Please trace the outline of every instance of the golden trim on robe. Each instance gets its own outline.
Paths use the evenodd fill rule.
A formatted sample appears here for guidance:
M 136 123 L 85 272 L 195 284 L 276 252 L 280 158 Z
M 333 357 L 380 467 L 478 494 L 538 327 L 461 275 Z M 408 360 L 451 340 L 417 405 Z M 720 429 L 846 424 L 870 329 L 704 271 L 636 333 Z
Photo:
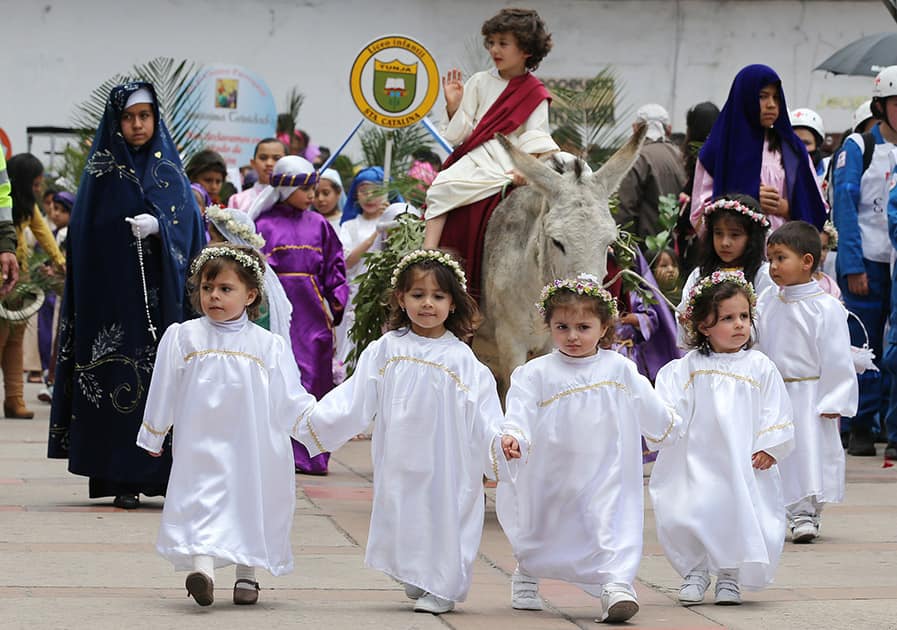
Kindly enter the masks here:
M 492 467 L 494 475 L 494 478 L 496 482 L 500 481 L 499 476 L 499 469 L 495 447 L 495 439 L 494 437 L 490 445 L 490 458 L 492 463 Z
M 648 441 L 656 444 L 664 441 L 669 435 L 674 427 L 675 423 L 675 417 L 671 411 L 670 414 L 670 421 L 665 431 L 659 438 L 655 439 L 651 437 L 647 434 L 643 432 L 643 437 Z
M 818 376 L 809 376 L 807 377 L 786 377 L 788 378 L 783 377 L 783 381 L 786 383 L 816 381 L 822 377 Z
M 266 366 L 263 360 L 253 355 L 244 352 L 212 349 L 208 349 L 209 350 L 196 351 L 186 354 L 183 359 L 185 363 L 189 362 L 193 358 L 213 355 L 232 356 L 246 358 L 251 360 L 258 364 L 262 370 L 267 370 Z
M 147 431 L 153 435 L 158 436 L 166 436 L 171 427 L 170 426 L 162 432 L 154 430 L 145 420 L 142 425 Z
M 821 296 L 826 295 L 826 291 L 821 291 L 801 297 L 794 299 L 785 299 L 783 296 L 783 292 L 780 291 L 777 295 L 778 299 L 784 303 L 789 304 L 797 303 L 805 300 Z
M 759 437 L 763 434 L 779 430 L 785 429 L 794 425 L 792 422 L 786 422 L 782 423 L 768 427 L 758 432 L 755 437 Z
M 470 391 L 469 387 L 463 383 L 458 375 L 447 367 L 441 364 L 409 356 L 395 356 L 389 358 L 379 371 L 379 375 L 383 376 L 391 363 L 395 363 L 401 361 L 407 361 L 439 369 L 446 373 L 456 384 L 460 390 L 466 393 Z
M 310 250 L 315 251 L 319 253 L 323 253 L 321 248 L 316 246 L 308 245 L 281 245 L 273 248 L 268 252 L 267 257 L 269 258 L 276 252 L 280 250 Z
M 332 330 L 332 321 L 325 301 L 316 281 L 316 277 L 314 274 L 303 272 L 284 272 L 275 274 L 279 277 L 306 277 L 310 279 L 313 288 L 319 301 L 323 313 L 324 313 L 328 328 Z
M 607 380 L 596 383 L 569 389 L 561 392 L 551 397 L 538 403 L 538 407 L 543 408 L 564 397 L 571 395 L 604 387 L 615 387 L 623 391 L 628 391 L 627 387 L 621 383 L 614 381 Z
M 323 445 L 320 441 L 318 436 L 312 425 L 310 415 L 305 417 L 306 425 L 315 443 L 316 447 L 321 452 L 329 452 Z
M 753 379 L 739 374 L 717 370 L 697 370 L 690 373 L 690 377 L 684 387 L 686 390 L 693 383 L 695 376 L 702 375 L 712 375 L 725 376 L 748 383 L 748 384 L 757 389 L 761 389 L 760 383 Z

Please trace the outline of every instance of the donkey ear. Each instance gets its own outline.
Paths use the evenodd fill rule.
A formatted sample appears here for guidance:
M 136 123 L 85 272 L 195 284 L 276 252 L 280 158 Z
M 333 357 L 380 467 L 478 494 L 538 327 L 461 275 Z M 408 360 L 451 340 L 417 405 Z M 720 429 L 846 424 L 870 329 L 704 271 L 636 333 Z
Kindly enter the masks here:
M 616 191 L 622 180 L 635 163 L 637 159 L 646 134 L 646 125 L 641 123 L 624 146 L 614 153 L 608 161 L 596 172 L 589 179 L 589 185 L 602 190 L 603 194 L 610 195 Z
M 549 196 L 559 193 L 563 179 L 561 175 L 539 160 L 515 147 L 503 134 L 498 133 L 494 136 L 508 153 L 515 167 L 527 180 L 532 186 L 544 195 Z

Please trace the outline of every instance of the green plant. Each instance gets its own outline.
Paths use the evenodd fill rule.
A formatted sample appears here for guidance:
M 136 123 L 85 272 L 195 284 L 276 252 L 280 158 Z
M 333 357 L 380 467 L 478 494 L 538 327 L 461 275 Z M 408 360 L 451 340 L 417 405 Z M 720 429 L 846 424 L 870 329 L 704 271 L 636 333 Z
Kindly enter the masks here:
M 358 358 L 366 347 L 381 336 L 389 315 L 388 304 L 392 273 L 403 256 L 421 246 L 423 241 L 424 222 L 415 216 L 404 214 L 397 218 L 397 226 L 389 230 L 383 249 L 365 254 L 363 258 L 367 270 L 353 281 L 358 284 L 358 291 L 353 301 L 355 312 L 355 322 L 349 332 L 349 338 L 354 345 L 347 359 L 347 372 L 351 373 Z
M 650 259 L 650 266 L 670 243 L 678 220 L 680 207 L 677 196 L 671 193 L 658 198 L 658 224 L 660 231 L 655 235 L 645 237 L 646 256 Z
M 398 192 L 410 203 L 419 207 L 425 199 L 425 192 L 420 189 L 420 182 L 416 179 L 409 177 L 407 173 L 413 161 L 413 154 L 420 149 L 429 149 L 432 145 L 427 131 L 421 124 L 408 127 L 388 130 L 378 127 L 370 127 L 363 130 L 360 135 L 360 139 L 364 165 L 384 165 L 386 144 L 387 139 L 391 136 L 393 143 L 390 164 L 390 173 L 389 192 Z

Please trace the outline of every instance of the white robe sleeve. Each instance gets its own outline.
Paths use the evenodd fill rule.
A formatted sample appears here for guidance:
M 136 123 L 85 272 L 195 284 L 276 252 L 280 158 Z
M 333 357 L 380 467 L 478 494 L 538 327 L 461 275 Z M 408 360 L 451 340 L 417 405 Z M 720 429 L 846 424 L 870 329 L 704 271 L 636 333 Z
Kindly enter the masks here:
M 794 437 L 793 414 L 790 399 L 785 385 L 781 375 L 771 360 L 766 360 L 766 368 L 760 376 L 761 388 L 761 408 L 752 452 L 764 451 L 774 457 L 777 461 L 788 455 L 794 449 Z
M 382 338 L 370 345 L 362 352 L 355 370 L 351 376 L 324 396 L 316 405 L 311 413 L 304 416 L 291 435 L 307 447 L 311 458 L 323 452 L 331 452 L 337 449 L 366 428 L 375 415 L 378 404 L 378 364 L 376 359 Z
M 465 84 L 461 102 L 457 110 L 446 125 L 442 135 L 452 146 L 457 146 L 469 137 L 475 127 L 474 123 L 480 98 L 479 77 L 475 73 Z
M 530 379 L 530 369 L 525 366 L 518 366 L 512 373 L 510 380 L 510 387 L 506 396 L 506 409 L 501 428 L 503 433 L 515 437 L 520 445 L 523 463 L 527 462 L 533 446 L 531 441 L 532 427 L 538 412 L 538 402 L 536 389 Z
M 664 436 L 666 429 L 651 436 L 645 434 L 647 447 L 651 450 L 658 450 L 673 443 L 687 432 L 695 410 L 694 387 L 686 387 L 689 379 L 689 354 L 680 359 L 674 360 L 661 368 L 657 373 L 655 385 L 657 395 L 672 416 L 672 426 L 666 439 L 656 439 Z M 644 433 L 649 432 L 651 428 L 646 423 L 641 426 Z
M 651 384 L 647 378 L 638 372 L 634 364 L 629 368 L 628 383 L 633 403 L 633 416 L 639 420 L 641 432 L 650 450 L 655 450 L 673 443 L 679 439 L 684 434 L 684 425 L 683 418 L 676 411 L 672 405 L 667 405 Z
M 269 391 L 272 416 L 277 422 L 282 422 L 284 430 L 294 433 L 304 417 L 308 416 L 313 410 L 316 403 L 315 398 L 305 390 L 301 383 L 301 373 L 295 362 L 290 344 L 278 335 L 274 341 L 274 352 L 270 391 Z
M 858 404 L 858 382 L 851 354 L 849 331 L 846 310 L 839 304 L 826 305 L 818 333 L 817 343 L 820 355 L 820 378 L 818 390 L 821 394 L 815 409 L 818 414 L 827 414 L 836 413 L 842 416 L 851 417 L 856 415 Z
M 477 372 L 477 389 L 475 399 L 471 401 L 472 425 L 472 435 L 476 448 L 480 448 L 483 472 L 486 477 L 495 481 L 507 481 L 516 475 L 516 459 L 509 462 L 505 459 L 501 446 L 501 424 L 503 416 L 494 376 L 484 365 L 479 365 Z
M 518 130 L 520 135 L 515 143 L 518 148 L 527 153 L 535 155 L 557 150 L 558 146 L 551 136 L 549 122 L 549 100 L 543 100 L 534 110 Z
M 174 323 L 166 330 L 158 346 L 153 372 L 148 392 L 142 424 L 137 436 L 137 445 L 146 450 L 153 453 L 161 452 L 165 438 L 174 423 L 178 398 L 177 393 L 185 363 L 178 339 L 180 324 Z

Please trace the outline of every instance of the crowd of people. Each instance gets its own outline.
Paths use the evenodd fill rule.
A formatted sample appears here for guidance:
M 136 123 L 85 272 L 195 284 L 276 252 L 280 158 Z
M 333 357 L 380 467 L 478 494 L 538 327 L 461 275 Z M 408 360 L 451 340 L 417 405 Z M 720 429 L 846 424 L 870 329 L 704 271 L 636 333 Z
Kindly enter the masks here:
M 351 376 L 345 378 L 356 278 L 365 270 L 365 257 L 390 237 L 383 169 L 370 164 L 345 185 L 304 131 L 260 140 L 238 192 L 220 155 L 203 149 L 182 165 L 150 83 L 131 82 L 112 89 L 76 193 L 44 187 L 41 161 L 27 153 L 0 163 L 0 261 L 4 293 L 39 274 L 65 283 L 33 319 L 35 335 L 20 321 L 0 321 L 5 417 L 32 418 L 22 393 L 25 374 L 43 374 L 51 407 L 48 456 L 67 459 L 69 472 L 88 477 L 90 498 L 113 497 L 117 508 L 138 509 L 141 495 L 166 497 L 156 549 L 187 575 L 186 588 L 199 605 L 213 604 L 215 569 L 235 564 L 234 604 L 255 604 L 259 598 L 258 567 L 280 576 L 293 568 L 289 537 L 295 500 L 295 473 L 327 474 L 329 454 L 373 425 L 374 500 L 365 564 L 400 580 L 416 611 L 444 614 L 467 597 L 484 520 L 483 477 L 497 481 L 497 514 L 519 564 L 511 579 L 513 608 L 540 611 L 539 578 L 565 579 L 601 600 L 603 621 L 626 621 L 639 611 L 633 584 L 643 551 L 643 462 L 656 458 L 649 485 L 660 544 L 683 581 L 678 597 L 683 605 L 701 604 L 715 575 L 715 604 L 739 605 L 742 589 L 760 589 L 772 582 L 787 533 L 795 544 L 818 540 L 823 507 L 843 500 L 847 454 L 897 456 L 897 327 L 891 266 L 897 244 L 897 192 L 889 203 L 897 160 L 897 66 L 883 69 L 840 148 L 827 158 L 822 117 L 808 108 L 787 110 L 783 82 L 769 66 L 749 65 L 736 74 L 723 109 L 704 102 L 689 110 L 683 144 L 673 143 L 668 113 L 657 103 L 639 108 L 632 129 L 646 136 L 640 156 L 620 185 L 617 220 L 646 244 L 663 230 L 662 199 L 671 194 L 679 211 L 664 243 L 636 254 L 636 268 L 652 286 L 652 299 L 614 279 L 624 262 L 608 253 L 608 277 L 559 277 L 544 287 L 537 307 L 555 350 L 516 368 L 503 402 L 493 376 L 468 345 L 482 318 L 477 304 L 484 229 L 507 185 L 526 185 L 495 136 L 542 160 L 559 154 L 548 123 L 549 93 L 533 73 L 553 43 L 536 11 L 505 9 L 484 23 L 481 34 L 496 67 L 463 80 L 457 69 L 444 77 L 448 140 L 459 145 L 439 171 L 423 160 L 413 168 L 427 191 L 423 247 L 404 256 L 393 271 L 385 333 L 361 352 Z M 47 259 L 33 265 L 32 237 Z M 40 363 L 27 364 L 31 344 Z

